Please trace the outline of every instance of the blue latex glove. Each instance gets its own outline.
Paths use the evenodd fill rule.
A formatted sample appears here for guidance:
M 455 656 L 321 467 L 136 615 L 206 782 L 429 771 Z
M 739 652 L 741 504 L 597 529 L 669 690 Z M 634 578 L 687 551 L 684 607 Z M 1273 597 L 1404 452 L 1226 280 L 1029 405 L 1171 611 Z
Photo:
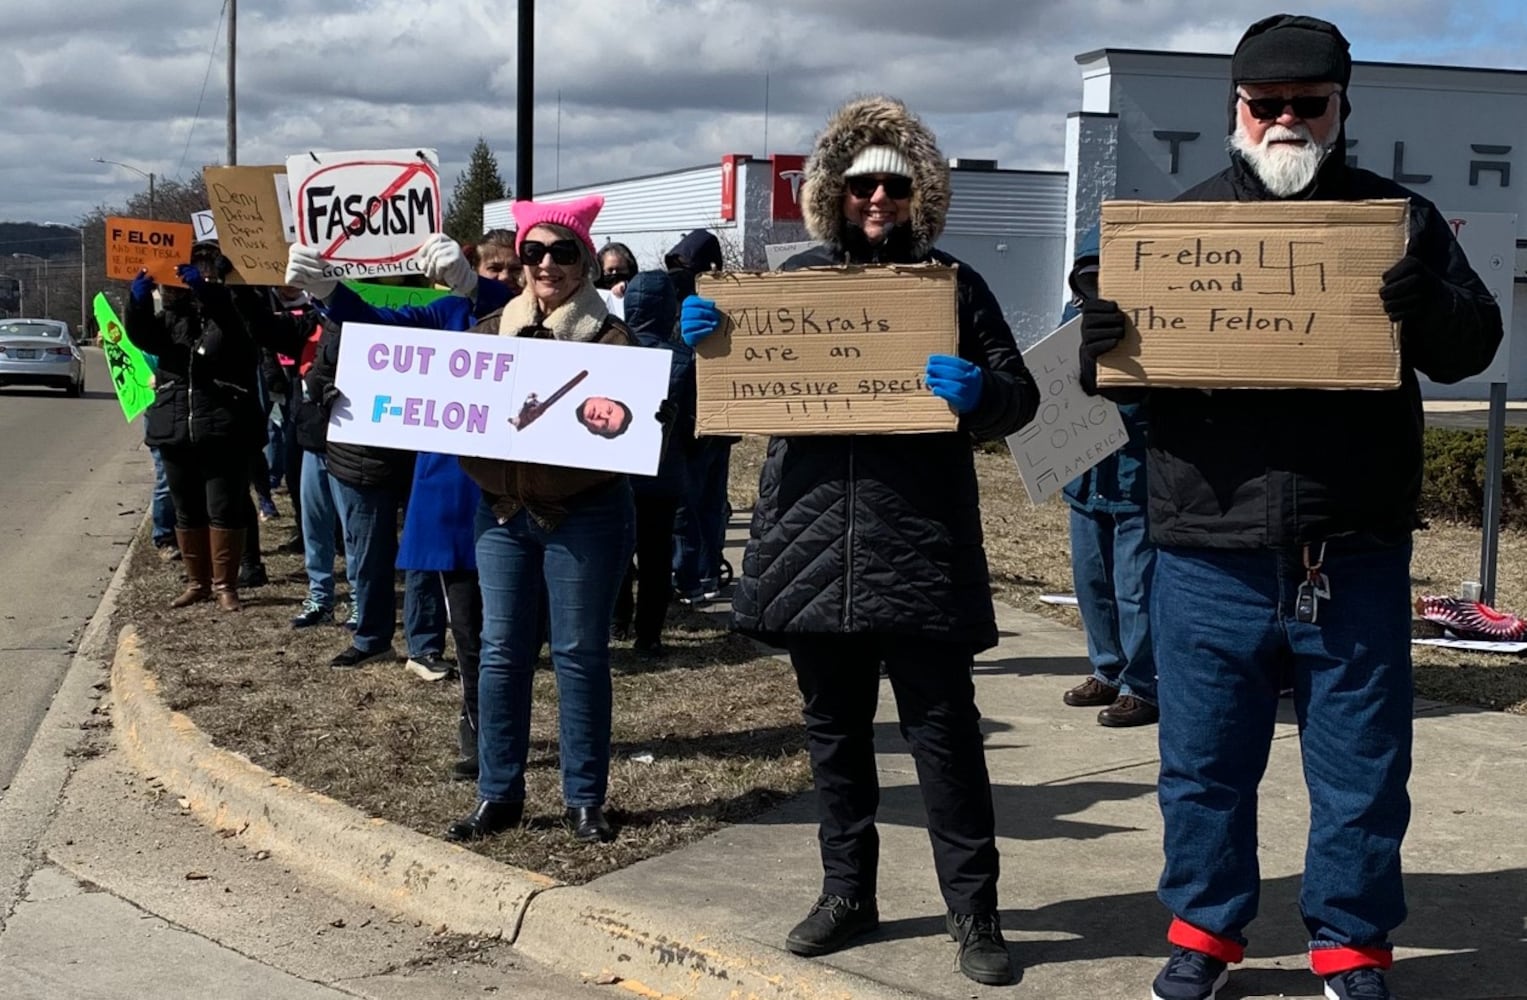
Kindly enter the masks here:
M 190 288 L 194 290 L 199 289 L 205 282 L 199 268 L 191 264 L 182 264 L 175 267 L 176 275 Z
M 680 319 L 680 334 L 685 343 L 692 348 L 717 331 L 721 324 L 723 317 L 713 301 L 692 295 L 686 298 L 681 306 Z
M 153 292 L 157 284 L 145 269 L 140 271 L 131 283 L 130 294 L 131 299 L 138 302 L 146 302 L 151 300 Z
M 983 376 L 980 366 L 958 357 L 945 355 L 933 355 L 928 358 L 925 376 L 927 384 L 933 394 L 949 402 L 958 415 L 968 414 L 980 404 L 983 388 Z

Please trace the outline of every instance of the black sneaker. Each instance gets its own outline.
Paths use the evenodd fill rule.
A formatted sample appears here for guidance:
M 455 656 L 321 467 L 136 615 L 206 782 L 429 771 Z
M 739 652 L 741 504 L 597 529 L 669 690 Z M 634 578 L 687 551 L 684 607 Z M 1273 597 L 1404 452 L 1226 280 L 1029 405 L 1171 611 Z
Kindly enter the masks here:
M 1227 964 L 1204 953 L 1177 946 L 1152 985 L 1152 1000 L 1213 1000 L 1228 979 Z
M 1002 936 L 997 913 L 957 914 L 949 911 L 946 915 L 946 928 L 952 939 L 959 943 L 958 962 L 960 970 L 967 978 L 985 985 L 1006 985 L 1014 981 L 1014 967 L 1005 941 Z
M 1324 994 L 1327 1000 L 1392 1000 L 1392 995 L 1381 972 L 1373 968 L 1364 968 L 1337 974 L 1326 979 Z
M 292 628 L 299 629 L 312 627 L 332 620 L 332 609 L 328 607 L 311 600 L 305 600 L 301 610 L 291 621 Z
M 268 585 L 269 581 L 267 571 L 263 563 L 256 563 L 250 564 L 246 563 L 241 566 L 237 577 L 239 589 L 253 589 Z
M 407 661 L 406 668 L 422 680 L 433 682 L 444 680 L 454 675 L 456 665 L 437 654 L 430 653 L 411 657 Z
M 370 663 L 382 661 L 395 661 L 397 657 L 396 651 L 389 647 L 374 652 L 366 653 L 353 645 L 347 649 L 336 655 L 329 663 L 330 668 L 336 670 L 344 670 L 355 669 Z
M 878 911 L 874 900 L 851 900 L 840 896 L 823 894 L 817 900 L 806 917 L 789 932 L 786 939 L 786 949 L 794 954 L 807 957 L 824 955 L 839 950 L 854 938 L 878 927 Z

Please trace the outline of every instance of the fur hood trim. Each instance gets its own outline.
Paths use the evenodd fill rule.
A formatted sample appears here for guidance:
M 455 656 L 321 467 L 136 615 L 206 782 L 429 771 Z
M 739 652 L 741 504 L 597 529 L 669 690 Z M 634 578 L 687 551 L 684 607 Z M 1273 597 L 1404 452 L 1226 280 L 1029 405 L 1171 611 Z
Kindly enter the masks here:
M 913 167 L 910 229 L 916 255 L 930 250 L 943 231 L 950 203 L 950 170 L 932 132 L 900 100 L 887 96 L 870 96 L 851 101 L 836 110 L 819 136 L 807 164 L 802 201 L 805 224 L 811 237 L 836 246 L 844 245 L 842 199 L 845 188 L 844 174 L 860 151 L 870 145 L 888 145 L 902 151 Z

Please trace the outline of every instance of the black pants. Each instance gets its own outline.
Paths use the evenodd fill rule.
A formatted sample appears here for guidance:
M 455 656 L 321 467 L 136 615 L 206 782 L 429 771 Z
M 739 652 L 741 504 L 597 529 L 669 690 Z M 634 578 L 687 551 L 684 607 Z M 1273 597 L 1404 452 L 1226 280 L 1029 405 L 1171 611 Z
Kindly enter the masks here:
M 482 628 L 483 622 L 482 597 L 476 570 L 458 570 L 442 572 L 449 625 L 456 648 L 458 669 L 462 685 L 462 716 L 469 721 L 473 731 L 477 732 L 478 714 L 478 686 Z
M 971 654 L 956 645 L 900 636 L 792 636 L 787 645 L 804 700 L 803 710 L 819 810 L 819 842 L 824 871 L 823 892 L 863 900 L 876 895 L 879 841 L 874 822 L 879 800 L 873 730 L 879 687 L 879 669 L 883 662 L 897 703 L 901 732 L 910 745 L 927 816 L 936 873 L 947 906 L 956 913 L 994 912 L 999 868 L 991 791 L 974 697 Z
M 247 458 L 241 448 L 227 442 L 161 447 L 160 452 L 176 513 L 177 529 L 197 529 L 209 527 L 239 529 L 247 526 L 246 504 L 250 505 Z
M 617 597 L 615 621 L 618 625 L 633 623 L 634 608 L 634 637 L 637 643 L 648 645 L 659 642 L 672 592 L 673 537 L 679 497 L 638 495 L 635 500 L 636 524 L 635 567 L 628 569 Z

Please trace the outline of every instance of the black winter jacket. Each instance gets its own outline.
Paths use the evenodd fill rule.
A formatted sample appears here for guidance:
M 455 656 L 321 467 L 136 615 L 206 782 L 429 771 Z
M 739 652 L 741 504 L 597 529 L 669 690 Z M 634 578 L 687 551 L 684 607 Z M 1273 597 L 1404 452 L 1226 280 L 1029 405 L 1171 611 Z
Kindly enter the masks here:
M 335 478 L 352 487 L 371 489 L 385 488 L 399 491 L 406 495 L 411 486 L 416 453 L 407 451 L 327 441 L 325 449 L 328 470 Z M 341 336 L 341 325 L 326 322 L 313 364 L 305 379 L 308 398 L 314 402 L 325 426 L 334 403 L 341 396 L 335 384 Z
M 1389 179 L 1343 164 L 1338 158 L 1327 162 L 1307 196 L 1323 200 L 1410 199 L 1409 251 L 1442 279 L 1444 289 L 1425 318 L 1402 326 L 1402 383 L 1396 390 L 1242 390 L 1148 389 L 1144 394 L 1149 423 L 1147 439 L 1148 518 L 1152 540 L 1159 545 L 1236 549 L 1289 546 L 1347 535 L 1369 545 L 1402 542 L 1420 523 L 1417 512 L 1422 473 L 1423 408 L 1416 371 L 1448 384 L 1480 372 L 1490 363 L 1503 333 L 1498 305 L 1470 266 L 1444 218 L 1430 202 Z M 1230 168 L 1181 195 L 1180 201 L 1256 201 L 1273 199 L 1247 162 L 1235 155 Z
M 1022 428 L 1034 415 L 1039 397 L 999 306 L 983 279 L 969 267 L 958 267 L 959 355 L 985 368 L 980 407 L 962 418 L 958 432 L 907 435 L 775 437 L 769 442 L 741 578 L 733 603 L 735 628 L 778 645 L 789 633 L 865 633 L 914 635 L 962 644 L 974 652 L 993 646 L 997 640 L 971 443 L 1002 438 Z M 877 253 L 860 239 L 845 248 L 817 247 L 787 261 L 784 270 L 854 261 L 928 261 L 957 266 L 955 259 L 936 250 L 922 254 L 893 236 L 892 246 Z
M 337 326 L 324 318 L 317 308 L 277 309 L 266 299 L 241 299 L 239 304 L 247 326 L 256 344 L 267 356 L 266 378 L 269 386 L 268 364 L 277 353 L 298 360 L 287 391 L 294 395 L 291 411 L 296 441 L 303 450 L 323 454 L 326 450 L 327 424 L 327 409 L 308 397 L 301 376 L 301 367 L 309 351 L 310 341 L 320 324 Z
M 257 394 L 259 354 L 243 323 L 227 285 L 207 283 L 167 304 L 157 316 L 151 300 L 130 299 L 125 313 L 125 333 L 138 350 L 157 356 L 155 397 L 145 416 L 145 443 L 153 447 L 179 447 L 191 444 L 255 448 L 265 440 L 264 421 Z

